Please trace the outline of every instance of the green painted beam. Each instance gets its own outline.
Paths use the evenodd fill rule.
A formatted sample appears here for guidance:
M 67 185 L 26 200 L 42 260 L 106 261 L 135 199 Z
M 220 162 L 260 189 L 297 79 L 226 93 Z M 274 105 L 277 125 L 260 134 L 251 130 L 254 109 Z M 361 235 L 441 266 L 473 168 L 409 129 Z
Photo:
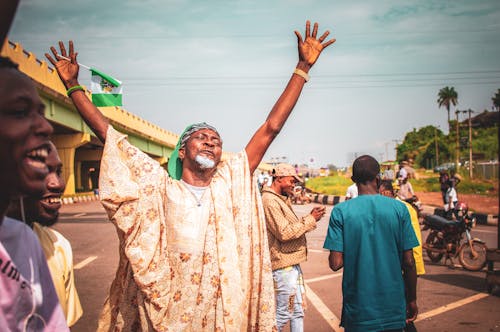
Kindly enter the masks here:
M 71 106 L 63 104 L 53 99 L 48 95 L 41 92 L 40 95 L 46 107 L 45 114 L 47 119 L 50 121 L 79 132 L 88 133 L 95 136 L 91 129 L 86 124 L 76 110 Z M 130 143 L 137 147 L 146 153 L 158 157 L 163 157 L 167 158 L 172 154 L 173 149 L 133 133 L 127 132 L 125 128 L 118 127 L 116 129 L 128 135 Z

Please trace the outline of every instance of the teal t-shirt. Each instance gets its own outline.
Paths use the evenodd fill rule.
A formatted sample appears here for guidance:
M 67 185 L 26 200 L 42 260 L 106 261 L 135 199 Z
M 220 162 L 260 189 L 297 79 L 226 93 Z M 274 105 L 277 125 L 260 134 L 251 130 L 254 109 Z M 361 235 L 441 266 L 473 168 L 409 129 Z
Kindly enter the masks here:
M 379 195 L 362 195 L 338 205 L 332 211 L 327 235 L 324 244 L 324 248 L 333 251 L 343 252 L 344 267 L 342 287 L 343 291 L 343 304 L 341 324 L 348 331 L 377 331 L 404 328 L 406 316 L 406 305 L 402 266 L 403 252 L 419 245 L 418 241 L 413 229 L 408 211 L 404 204 L 394 199 Z

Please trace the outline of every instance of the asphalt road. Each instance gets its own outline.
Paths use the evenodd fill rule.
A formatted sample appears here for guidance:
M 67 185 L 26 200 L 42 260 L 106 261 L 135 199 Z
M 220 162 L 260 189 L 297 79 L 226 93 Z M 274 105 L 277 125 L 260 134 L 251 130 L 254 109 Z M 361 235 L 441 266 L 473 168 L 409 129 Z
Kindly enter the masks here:
M 426 274 L 418 279 L 418 295 L 419 317 L 415 325 L 419 331 L 500 331 L 500 290 L 496 289 L 494 295 L 486 294 L 485 271 L 475 272 L 466 271 L 459 267 L 450 268 L 441 264 L 434 264 L 426 260 Z M 76 283 L 85 314 L 71 330 L 79 332 L 96 330 L 98 317 L 116 270 L 118 259 L 118 241 L 114 226 L 107 220 L 107 216 L 98 202 L 89 202 L 63 206 L 61 213 L 61 218 L 56 228 L 69 239 L 73 246 Z M 328 252 L 322 249 L 331 207 L 327 207 L 327 213 L 320 222 L 317 229 L 308 234 L 309 260 L 302 265 L 307 285 L 308 306 L 305 319 L 305 331 L 317 332 L 339 330 L 338 325 L 342 304 L 342 293 L 341 289 L 342 271 L 332 272 L 328 267 Z M 496 247 L 497 228 L 490 226 L 478 226 L 472 231 L 473 236 L 478 237 L 485 241 L 488 247 Z M 294 206 L 298 215 L 306 214 L 312 209 L 312 205 Z

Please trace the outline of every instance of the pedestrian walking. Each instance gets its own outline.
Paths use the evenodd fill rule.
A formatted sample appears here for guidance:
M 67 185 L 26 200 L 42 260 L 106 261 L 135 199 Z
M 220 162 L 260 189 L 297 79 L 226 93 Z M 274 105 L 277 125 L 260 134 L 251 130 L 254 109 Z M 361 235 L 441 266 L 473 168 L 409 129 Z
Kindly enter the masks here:
M 408 321 L 415 321 L 418 311 L 416 296 L 416 287 L 417 277 L 412 248 L 419 245 L 411 224 L 410 216 L 405 205 L 393 199 L 379 195 L 380 167 L 377 161 L 371 156 L 365 155 L 354 160 L 352 180 L 357 184 L 359 196 L 355 199 L 341 203 L 332 210 L 327 234 L 323 248 L 330 250 L 329 265 L 334 272 L 344 267 L 342 283 L 343 302 L 341 324 L 346 332 L 361 331 L 402 331 Z

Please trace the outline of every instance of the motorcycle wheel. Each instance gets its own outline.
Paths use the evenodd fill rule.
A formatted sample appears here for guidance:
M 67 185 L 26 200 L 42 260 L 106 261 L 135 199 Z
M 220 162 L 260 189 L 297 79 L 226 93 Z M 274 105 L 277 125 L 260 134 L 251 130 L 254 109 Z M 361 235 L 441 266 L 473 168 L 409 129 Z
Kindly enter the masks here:
M 442 249 L 446 246 L 444 246 L 444 241 L 443 239 L 438 237 L 436 232 L 430 232 L 428 236 L 427 235 L 426 244 L 430 247 L 436 248 L 438 249 Z M 428 256 L 432 262 L 437 263 L 442 259 L 443 255 L 443 253 L 437 252 L 432 251 L 431 249 L 427 249 L 426 251 Z
M 459 254 L 459 260 L 465 269 L 472 271 L 478 271 L 482 269 L 486 264 L 486 255 L 487 247 L 482 243 L 477 242 L 473 242 L 474 251 L 477 253 L 477 257 L 474 258 L 472 254 L 470 245 L 467 243 L 465 244 Z

